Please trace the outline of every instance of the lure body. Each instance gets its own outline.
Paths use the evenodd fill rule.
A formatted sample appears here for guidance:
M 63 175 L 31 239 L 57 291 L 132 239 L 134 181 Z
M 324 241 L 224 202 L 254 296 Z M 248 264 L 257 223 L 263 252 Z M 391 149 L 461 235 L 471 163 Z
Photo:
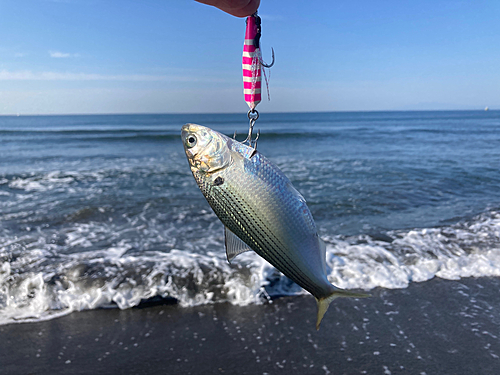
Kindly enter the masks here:
M 260 37 L 260 18 L 255 15 L 247 17 L 246 30 L 243 51 L 242 65 L 243 71 L 243 78 L 244 98 L 251 111 L 254 111 L 256 107 L 261 101 L 261 96 L 262 72 L 261 55 L 259 43 Z

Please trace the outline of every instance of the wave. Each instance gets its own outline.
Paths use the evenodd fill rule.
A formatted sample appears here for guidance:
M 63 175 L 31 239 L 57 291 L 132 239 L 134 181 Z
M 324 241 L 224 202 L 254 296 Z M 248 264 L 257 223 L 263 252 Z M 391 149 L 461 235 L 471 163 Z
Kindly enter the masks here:
M 0 131 L 0 137 L 2 137 L 4 142 L 32 141 L 35 136 L 38 141 L 42 139 L 46 141 L 51 140 L 66 143 L 77 141 L 105 142 L 112 141 L 135 140 L 142 141 L 140 140 L 169 141 L 174 140 L 178 141 L 180 138 L 180 131 L 172 131 L 154 130 L 148 131 L 131 129 L 131 130 L 124 129 L 122 130 L 26 130 Z
M 78 182 L 100 181 L 109 175 L 109 171 L 101 170 L 103 171 L 67 171 L 69 172 L 55 171 L 38 173 L 11 175 L 0 176 L 0 187 L 3 185 L 11 189 L 17 190 L 21 190 L 29 192 L 34 191 L 46 191 L 56 189 L 62 189 L 66 188 L 72 184 Z
M 28 242 L 33 239 L 11 236 L 6 231 L 0 240 L 0 324 L 45 320 L 75 311 L 116 306 L 121 309 L 139 306 L 156 298 L 174 300 L 181 306 L 188 306 L 224 302 L 240 305 L 259 303 L 276 296 L 306 293 L 254 253 L 241 254 L 230 266 L 225 259 L 222 236 L 216 236 L 206 240 L 216 243 L 220 251 L 207 251 L 203 254 L 190 250 L 174 249 L 168 252 L 157 251 L 129 252 L 133 245 L 125 239 L 105 249 L 67 254 L 61 253 L 55 245 L 41 241 L 32 242 L 21 251 L 18 250 L 22 241 Z M 345 289 L 404 288 L 412 282 L 422 282 L 437 277 L 454 280 L 466 277 L 500 276 L 500 211 L 489 211 L 470 220 L 443 227 L 390 231 L 379 236 L 360 235 L 348 237 L 334 236 L 326 237 L 328 278 L 333 284 Z M 70 241 L 81 243 L 92 232 L 76 231 Z
M 75 142 L 85 144 L 89 142 L 92 143 L 135 142 L 178 142 L 181 144 L 180 129 L 173 131 L 158 131 L 126 130 L 117 131 L 113 130 L 93 131 L 78 130 L 66 131 L 6 131 L 0 131 L 0 137 L 2 137 L 4 142 L 32 142 L 33 138 L 47 142 L 56 142 L 59 144 L 71 144 Z M 339 138 L 340 134 L 329 129 L 328 131 L 312 131 L 308 130 L 300 131 L 263 131 L 260 136 L 261 139 L 269 140 L 304 139 L 316 138 L 320 133 L 323 139 Z M 247 128 L 239 127 L 231 131 L 223 131 L 221 132 L 231 138 L 234 136 L 234 130 L 237 130 L 237 140 L 242 141 L 246 138 Z

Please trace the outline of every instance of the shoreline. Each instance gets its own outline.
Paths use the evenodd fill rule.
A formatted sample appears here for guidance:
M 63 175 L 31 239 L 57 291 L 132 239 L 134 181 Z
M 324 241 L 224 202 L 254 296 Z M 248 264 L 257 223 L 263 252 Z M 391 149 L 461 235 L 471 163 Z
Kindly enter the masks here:
M 405 289 L 378 289 L 371 291 L 372 297 L 364 299 L 338 299 L 332 303 L 319 331 L 315 331 L 316 303 L 312 296 L 281 297 L 266 305 L 234 306 L 226 303 L 185 308 L 170 304 L 125 310 L 105 309 L 77 312 L 47 321 L 32 323 L 17 323 L 0 326 L 0 373 L 5 374 L 84 374 L 88 373 L 103 374 L 117 373 L 138 374 L 166 373 L 171 374 L 352 374 L 356 373 L 379 374 L 472 374 L 500 372 L 500 295 L 500 278 L 484 277 L 451 281 L 436 279 L 422 283 L 414 283 Z

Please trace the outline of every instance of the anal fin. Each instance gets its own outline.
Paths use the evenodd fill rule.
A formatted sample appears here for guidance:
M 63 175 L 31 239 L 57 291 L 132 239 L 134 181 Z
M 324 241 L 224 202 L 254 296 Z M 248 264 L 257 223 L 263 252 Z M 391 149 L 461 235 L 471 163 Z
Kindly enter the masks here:
M 252 249 L 238 237 L 228 228 L 224 225 L 225 235 L 225 242 L 227 259 L 229 263 L 238 255 L 242 253 L 247 251 L 251 251 Z

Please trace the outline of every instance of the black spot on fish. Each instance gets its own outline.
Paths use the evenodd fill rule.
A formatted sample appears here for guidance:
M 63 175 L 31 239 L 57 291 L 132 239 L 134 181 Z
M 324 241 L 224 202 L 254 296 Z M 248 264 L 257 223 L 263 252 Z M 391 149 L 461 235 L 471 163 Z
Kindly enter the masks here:
M 214 181 L 214 186 L 218 186 L 222 185 L 224 181 L 222 177 L 218 176 L 220 177 L 217 177 Z

